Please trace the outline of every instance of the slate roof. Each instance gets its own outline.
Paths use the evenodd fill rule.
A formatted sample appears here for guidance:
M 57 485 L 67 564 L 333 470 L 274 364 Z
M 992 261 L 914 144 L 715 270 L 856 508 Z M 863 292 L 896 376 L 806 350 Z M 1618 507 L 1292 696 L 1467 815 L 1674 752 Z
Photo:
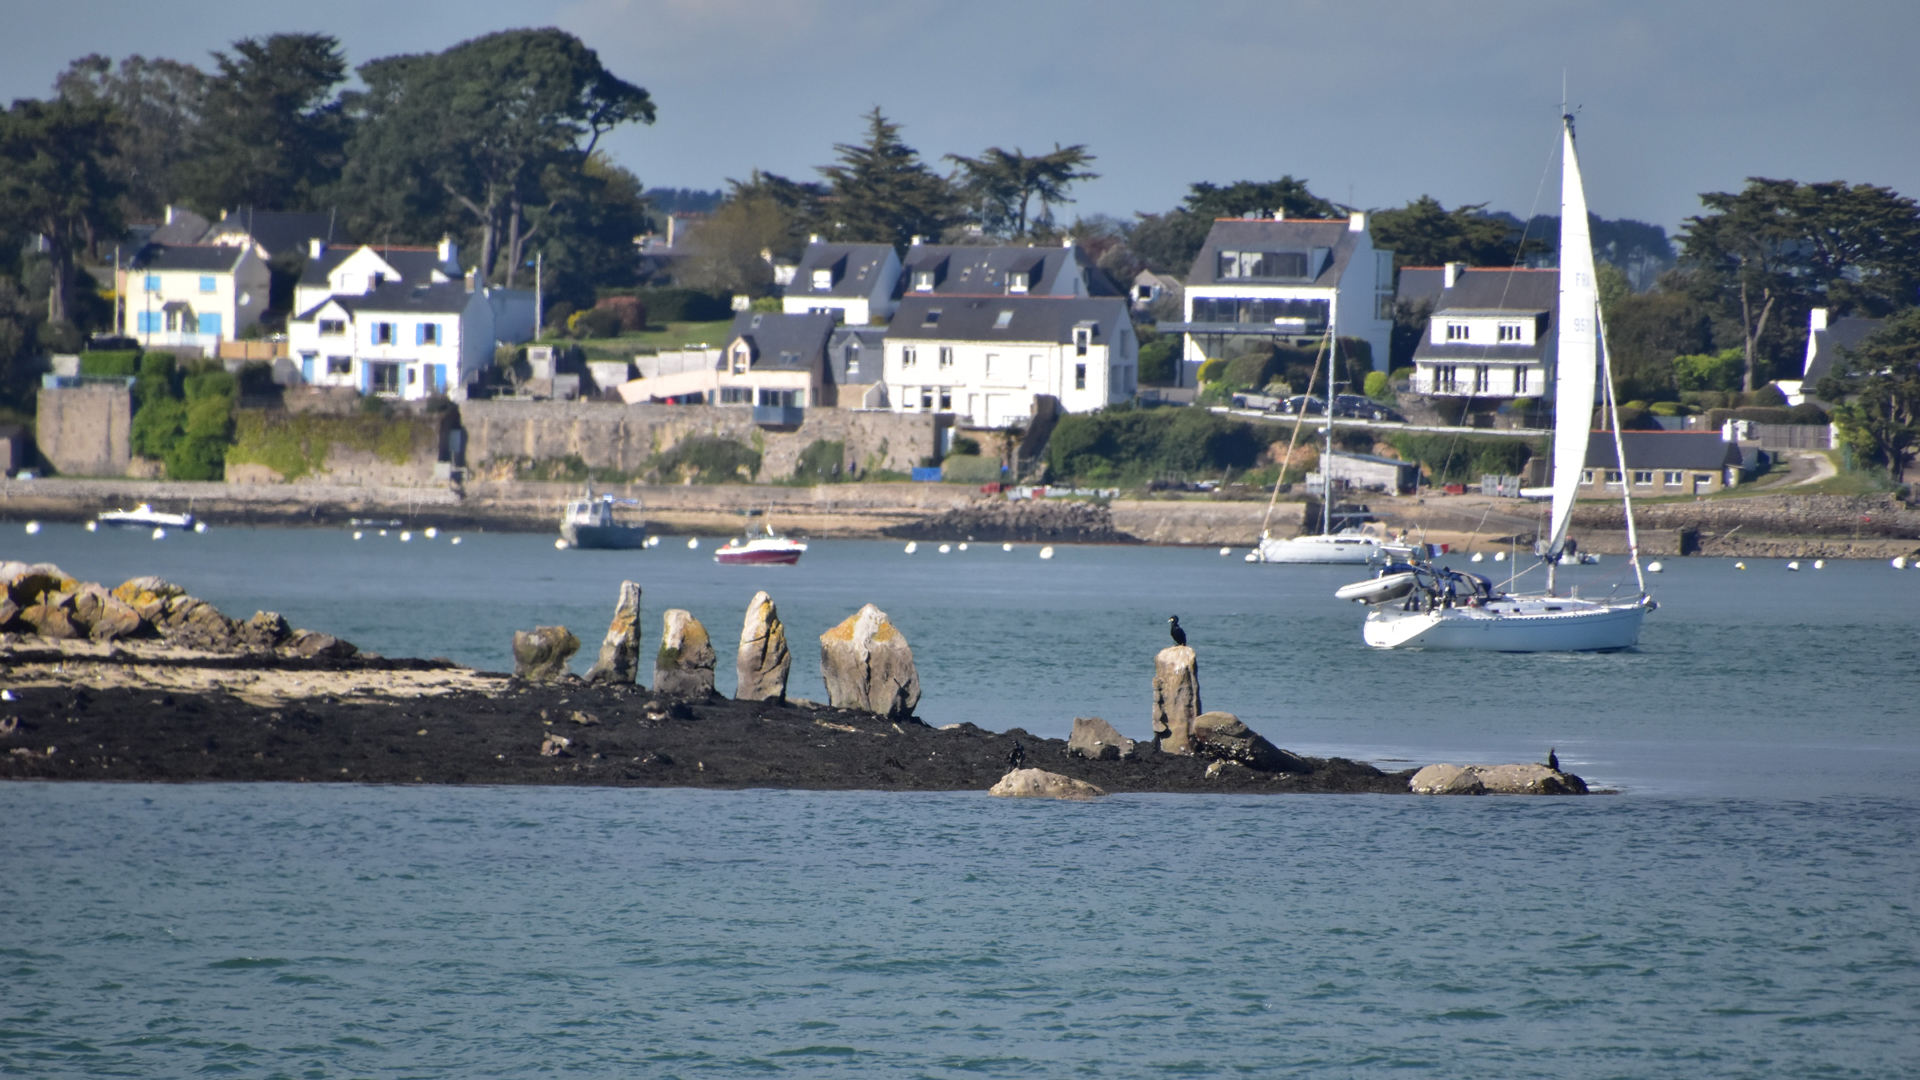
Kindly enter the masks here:
M 1051 294 L 1062 272 L 1082 273 L 1085 267 L 1091 291 L 1096 273 L 1102 288 L 1110 295 L 1120 294 L 1108 277 L 1086 262 L 1084 254 L 1078 247 L 912 245 L 903 261 L 904 270 L 894 296 L 978 296 L 1023 295 L 1007 293 L 1007 274 L 1028 273 L 1027 294 Z M 932 293 L 918 292 L 912 287 L 915 270 L 933 268 L 937 273 Z
M 790 314 L 771 312 L 741 312 L 735 317 L 727 338 L 729 350 L 735 340 L 745 339 L 753 351 L 751 366 L 753 370 L 816 370 L 824 363 L 827 341 L 835 326 L 835 316 L 825 313 Z
M 1109 344 L 1119 326 L 1130 321 L 1125 302 L 1119 297 L 1086 298 L 1030 296 L 983 297 L 946 297 L 915 294 L 905 297 L 888 330 L 889 338 L 911 340 L 993 341 L 1071 343 L 1074 329 L 1082 323 L 1095 323 L 1094 342 Z M 1003 312 L 1011 312 L 1005 327 L 999 325 Z M 928 314 L 938 310 L 939 317 L 929 325 Z
M 148 239 L 152 242 L 173 245 L 190 245 L 199 243 L 207 233 L 210 223 L 203 217 L 189 210 L 177 207 L 169 207 L 169 219 L 150 228 Z
M 1556 332 L 1554 320 L 1558 301 L 1558 269 L 1469 268 L 1457 276 L 1454 287 L 1442 291 L 1435 302 L 1432 321 L 1448 316 L 1512 317 L 1535 320 L 1535 338 L 1532 345 L 1434 342 L 1430 324 L 1414 351 L 1414 359 L 1438 361 L 1454 360 L 1487 363 L 1505 361 L 1538 361 L 1545 356 Z
M 1739 445 L 1723 440 L 1718 431 L 1625 431 L 1620 434 L 1628 469 L 1683 469 L 1715 471 L 1725 466 L 1739 466 L 1742 460 Z M 1594 431 L 1590 433 L 1583 468 L 1613 469 L 1618 467 L 1613 435 L 1611 431 Z
M 1418 303 L 1424 301 L 1437 301 L 1444 289 L 1445 272 L 1444 267 L 1417 267 L 1410 266 L 1399 269 L 1395 296 L 1396 302 Z
M 820 243 L 810 244 L 797 265 L 793 283 L 787 287 L 786 296 L 857 298 L 872 295 L 890 257 L 896 254 L 891 246 L 883 244 Z M 825 290 L 813 289 L 813 270 L 830 268 L 834 271 L 832 286 Z M 888 293 L 897 286 L 897 281 L 884 283 Z
M 420 248 L 372 247 L 373 252 L 393 267 L 406 284 L 432 284 L 432 271 L 438 269 L 452 280 L 460 280 L 463 272 L 456 266 L 440 263 L 437 248 Z M 299 280 L 299 285 L 309 287 L 327 287 L 330 274 L 361 248 L 356 246 L 329 248 L 317 259 L 308 259 Z
M 841 326 L 834 329 L 828 340 L 827 353 L 832 381 L 837 384 L 867 384 L 879 381 L 881 373 L 883 352 L 887 331 L 885 327 L 853 327 Z M 863 361 L 858 372 L 849 375 L 846 370 L 846 363 L 851 345 L 857 341 L 860 354 Z
M 1804 382 L 1809 385 L 1828 375 L 1842 350 L 1852 350 L 1883 325 L 1884 319 L 1846 317 L 1833 320 L 1825 329 L 1812 331 L 1809 354 L 1803 376 Z
M 353 317 L 363 313 L 378 314 L 458 314 L 464 312 L 474 295 L 467 291 L 463 282 L 451 282 L 442 284 L 418 286 L 401 283 L 384 283 L 365 295 L 332 295 L 296 317 L 296 321 L 309 321 L 329 303 L 337 303 Z
M 150 244 L 137 255 L 133 265 L 137 271 L 176 271 L 231 272 L 246 253 L 246 249 L 227 246 L 174 246 L 159 244 Z
M 305 250 L 310 239 L 320 239 L 330 244 L 343 242 L 345 237 L 336 214 L 328 213 L 258 211 L 244 209 L 228 213 L 206 230 L 205 239 L 208 243 L 221 236 L 249 236 L 268 252 L 269 258 L 290 250 Z
M 1219 285 L 1240 286 L 1290 285 L 1332 288 L 1339 282 L 1362 234 L 1350 231 L 1348 219 L 1329 221 L 1314 220 L 1216 219 L 1187 277 L 1187 287 Z M 1310 279 L 1279 278 L 1218 278 L 1220 251 L 1259 251 L 1311 253 L 1314 248 L 1327 248 L 1332 256 L 1319 268 L 1309 266 Z

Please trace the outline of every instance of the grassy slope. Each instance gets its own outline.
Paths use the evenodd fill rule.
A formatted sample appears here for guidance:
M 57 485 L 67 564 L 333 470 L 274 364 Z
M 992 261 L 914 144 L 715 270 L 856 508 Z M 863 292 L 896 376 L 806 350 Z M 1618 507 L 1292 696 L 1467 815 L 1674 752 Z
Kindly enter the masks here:
M 636 352 L 666 349 L 670 350 L 703 343 L 718 349 L 724 342 L 731 323 L 729 319 L 711 322 L 679 322 L 649 327 L 645 332 L 624 334 L 616 338 L 586 340 L 579 343 L 589 360 L 608 359 L 630 359 Z

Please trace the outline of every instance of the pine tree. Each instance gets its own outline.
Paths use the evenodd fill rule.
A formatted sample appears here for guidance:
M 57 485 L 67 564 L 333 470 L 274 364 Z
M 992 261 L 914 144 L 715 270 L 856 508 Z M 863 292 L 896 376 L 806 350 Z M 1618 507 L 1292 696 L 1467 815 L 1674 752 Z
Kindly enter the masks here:
M 828 236 L 841 241 L 890 243 L 897 247 L 907 247 L 915 235 L 936 238 L 958 220 L 959 198 L 948 180 L 929 171 L 916 152 L 899 138 L 900 125 L 888 121 L 877 106 L 868 117 L 869 129 L 865 143 L 835 145 L 841 164 L 820 167 L 818 171 L 828 180 L 832 192 L 825 207 Z

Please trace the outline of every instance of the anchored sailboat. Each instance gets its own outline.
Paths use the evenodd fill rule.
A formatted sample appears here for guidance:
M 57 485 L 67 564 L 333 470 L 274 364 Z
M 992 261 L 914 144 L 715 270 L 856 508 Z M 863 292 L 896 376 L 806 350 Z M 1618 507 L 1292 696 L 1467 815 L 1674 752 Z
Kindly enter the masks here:
M 1630 495 L 1622 484 L 1630 559 L 1639 593 L 1629 600 L 1590 600 L 1557 595 L 1555 567 L 1578 561 L 1568 530 L 1587 450 L 1596 385 L 1603 387 L 1621 473 L 1626 473 L 1617 412 L 1599 308 L 1586 202 L 1576 154 L 1572 116 L 1564 116 L 1555 428 L 1550 532 L 1538 551 L 1545 563 L 1546 591 L 1535 595 L 1498 592 L 1488 577 L 1439 567 L 1396 564 L 1383 567 L 1375 579 L 1345 587 L 1335 595 L 1371 605 L 1362 632 L 1367 644 L 1382 648 L 1408 647 L 1513 652 L 1611 650 L 1635 646 L 1645 614 L 1657 607 L 1647 592 L 1639 558 Z

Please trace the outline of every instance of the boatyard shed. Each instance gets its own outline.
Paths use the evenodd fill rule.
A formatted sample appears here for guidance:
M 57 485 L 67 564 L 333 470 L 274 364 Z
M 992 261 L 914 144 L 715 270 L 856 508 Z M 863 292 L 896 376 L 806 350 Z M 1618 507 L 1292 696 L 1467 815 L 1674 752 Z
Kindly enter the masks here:
M 1738 484 L 1743 456 L 1737 443 L 1725 440 L 1720 432 L 1630 431 L 1620 433 L 1627 467 L 1621 470 L 1612 431 L 1591 431 L 1579 490 L 1582 497 L 1618 498 L 1625 486 L 1636 496 L 1708 494 Z
M 1331 475 L 1336 484 L 1343 484 L 1352 489 L 1371 490 L 1397 494 L 1410 493 L 1418 481 L 1418 465 L 1413 462 L 1371 455 L 1335 452 L 1329 459 Z M 1326 482 L 1317 470 L 1306 477 L 1305 484 L 1311 490 Z

